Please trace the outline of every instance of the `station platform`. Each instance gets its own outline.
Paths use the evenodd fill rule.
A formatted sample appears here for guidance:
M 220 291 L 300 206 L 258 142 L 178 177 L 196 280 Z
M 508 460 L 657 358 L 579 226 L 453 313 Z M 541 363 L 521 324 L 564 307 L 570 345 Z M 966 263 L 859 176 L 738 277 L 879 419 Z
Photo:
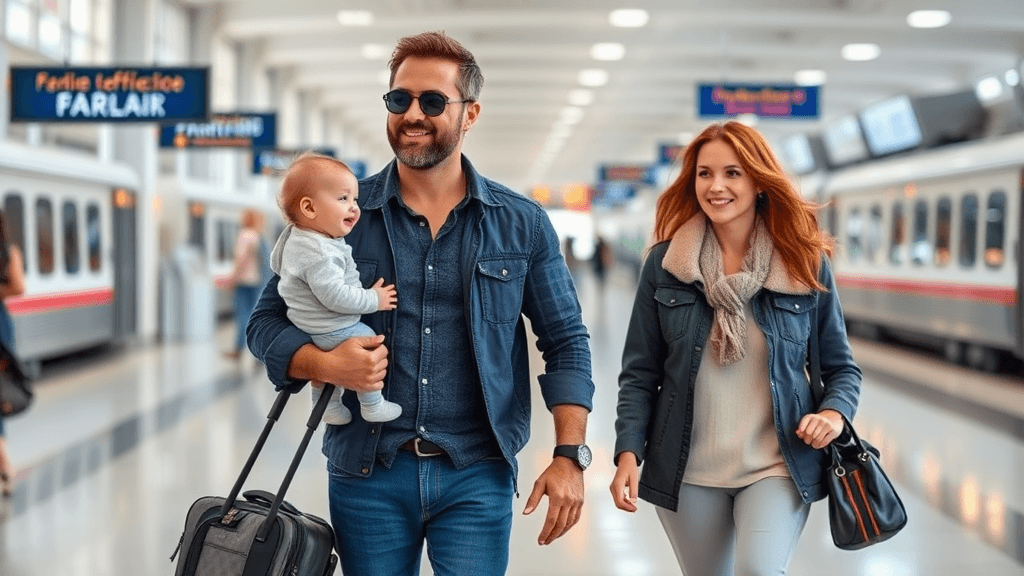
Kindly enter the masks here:
M 173 573 L 172 556 L 190 504 L 202 495 L 226 495 L 264 424 L 275 394 L 260 365 L 250 355 L 236 361 L 223 357 L 234 331 L 227 322 L 218 329 L 215 340 L 103 349 L 45 364 L 31 411 L 6 422 L 9 448 L 18 470 L 13 497 L 0 504 L 0 576 L 70 575 L 79 576 L 153 576 Z M 890 541 L 856 553 L 838 550 L 831 544 L 825 503 L 815 503 L 789 572 L 796 576 L 903 576 L 1024 575 L 1024 383 L 1020 375 L 983 375 L 906 348 L 855 340 L 855 356 L 866 373 L 857 425 L 864 436 L 882 450 L 882 460 L 907 507 L 910 520 L 903 532 Z M 587 433 L 596 461 L 586 473 L 586 503 L 581 521 L 571 532 L 548 547 L 536 545 L 546 503 L 532 516 L 521 515 L 530 486 L 549 461 L 554 437 L 552 421 L 536 392 L 531 442 L 519 456 L 521 496 L 515 503 L 509 575 L 661 576 L 680 572 L 652 505 L 643 502 L 635 515 L 615 510 L 609 495 L 619 360 L 635 286 L 630 273 L 616 268 L 603 285 L 582 269 L 576 277 L 591 342 L 597 391 Z M 305 392 L 291 399 L 245 487 L 275 491 L 304 429 L 310 403 Z M 286 498 L 301 510 L 328 518 L 325 459 L 320 452 L 320 427 Z M 421 574 L 432 573 L 424 560 Z

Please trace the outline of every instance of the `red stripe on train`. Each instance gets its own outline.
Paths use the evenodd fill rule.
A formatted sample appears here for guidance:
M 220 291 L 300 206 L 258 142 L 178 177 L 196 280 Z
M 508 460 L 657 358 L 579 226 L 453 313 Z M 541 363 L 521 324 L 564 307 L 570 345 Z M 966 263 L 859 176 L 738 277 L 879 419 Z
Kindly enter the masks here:
M 837 274 L 836 281 L 840 287 L 900 293 L 906 295 L 915 295 L 946 299 L 977 301 L 1005 306 L 1015 306 L 1017 301 L 1017 294 L 1015 288 L 973 284 L 891 279 Z
M 61 310 L 78 307 L 108 304 L 113 302 L 114 292 L 113 288 L 102 288 L 98 289 L 63 293 L 54 293 L 23 297 L 16 297 L 8 298 L 5 303 L 10 313 L 15 316 L 57 310 Z

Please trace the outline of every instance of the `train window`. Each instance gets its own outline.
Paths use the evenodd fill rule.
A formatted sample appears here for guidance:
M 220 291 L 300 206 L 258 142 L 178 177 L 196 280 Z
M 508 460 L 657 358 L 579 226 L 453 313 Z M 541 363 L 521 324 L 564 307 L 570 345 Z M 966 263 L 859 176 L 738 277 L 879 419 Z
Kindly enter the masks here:
M 49 199 L 41 198 L 36 201 L 36 221 L 38 253 L 38 269 L 41 274 L 51 274 L 54 269 L 54 228 L 52 203 Z
M 99 271 L 101 267 L 101 231 L 99 207 L 95 204 L 89 204 L 86 210 L 86 219 L 87 241 L 89 269 L 94 272 Z
M 951 249 L 952 205 L 950 198 L 946 197 L 941 197 L 937 203 L 936 232 L 934 259 L 934 263 L 938 266 L 942 267 L 947 265 L 951 259 Z
M 984 256 L 985 264 L 991 268 L 1001 267 L 1005 259 L 1004 245 L 1005 241 L 1005 217 L 1006 195 L 1002 190 L 993 191 L 989 197 L 985 220 L 985 245 Z
M 68 201 L 63 204 L 62 215 L 63 241 L 65 264 L 65 268 L 68 274 L 75 274 L 79 271 L 80 265 L 78 221 L 78 213 L 77 208 L 74 203 Z
M 850 261 L 854 261 L 858 260 L 862 252 L 863 220 L 860 208 L 852 208 L 846 224 L 848 254 Z
M 913 228 L 911 246 L 911 261 L 916 265 L 923 265 L 927 263 L 931 260 L 931 245 L 928 238 L 928 226 L 927 222 L 928 212 L 928 206 L 926 201 L 922 200 L 918 200 L 914 205 L 914 213 Z
M 10 244 L 18 246 L 24 255 L 24 215 L 23 200 L 19 192 L 10 192 L 5 196 L 3 206 L 4 225 L 7 239 Z
M 868 222 L 865 247 L 867 256 L 870 261 L 875 262 L 877 255 L 882 244 L 882 210 L 881 206 L 876 204 L 871 208 Z
M 904 210 L 904 206 L 902 202 L 895 202 L 892 208 L 892 224 L 890 242 L 889 258 L 890 262 L 897 265 L 903 263 L 906 237 L 906 228 Z
M 978 221 L 978 199 L 976 194 L 968 193 L 961 199 L 961 224 L 958 261 L 961 266 L 966 268 L 973 267 L 975 263 Z

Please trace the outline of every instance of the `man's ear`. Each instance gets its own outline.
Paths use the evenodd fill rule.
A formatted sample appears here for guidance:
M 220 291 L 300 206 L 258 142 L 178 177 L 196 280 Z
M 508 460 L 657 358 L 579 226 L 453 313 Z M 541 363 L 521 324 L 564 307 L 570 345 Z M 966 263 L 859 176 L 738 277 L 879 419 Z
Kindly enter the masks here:
M 306 195 L 299 200 L 299 210 L 307 219 L 314 220 L 316 217 L 316 211 L 315 206 L 311 198 Z

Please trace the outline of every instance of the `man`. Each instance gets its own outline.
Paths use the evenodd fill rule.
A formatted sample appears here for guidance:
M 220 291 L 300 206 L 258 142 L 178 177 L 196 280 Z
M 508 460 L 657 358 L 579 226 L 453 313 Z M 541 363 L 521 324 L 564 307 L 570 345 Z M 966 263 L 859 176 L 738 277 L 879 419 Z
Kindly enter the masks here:
M 388 138 L 397 157 L 386 169 L 360 183 L 362 218 L 347 238 L 365 287 L 382 277 L 398 290 L 398 309 L 363 317 L 380 336 L 350 339 L 332 351 L 322 352 L 287 321 L 275 278 L 269 284 L 248 326 L 251 351 L 266 363 L 270 378 L 278 387 L 299 388 L 308 380 L 331 382 L 345 389 L 345 404 L 354 408 L 355 392 L 379 389 L 404 408 L 399 418 L 386 424 L 368 423 L 357 416 L 346 426 L 327 426 L 323 451 L 328 458 L 330 510 L 344 573 L 352 575 L 417 575 L 424 539 L 435 574 L 503 574 L 507 568 L 513 494 L 518 495 L 516 456 L 530 435 L 530 379 L 524 317 L 528 317 L 547 366 L 538 379 L 545 402 L 555 418 L 557 456 L 536 481 L 523 512 L 529 514 L 548 496 L 547 516 L 538 541 L 548 545 L 578 522 L 584 497 L 583 470 L 590 461 L 584 433 L 594 391 L 587 334 L 573 286 L 550 221 L 539 205 L 478 174 L 461 152 L 463 138 L 479 118 L 482 76 L 471 52 L 442 33 L 430 32 L 400 39 L 391 61 L 391 90 L 385 96 Z

